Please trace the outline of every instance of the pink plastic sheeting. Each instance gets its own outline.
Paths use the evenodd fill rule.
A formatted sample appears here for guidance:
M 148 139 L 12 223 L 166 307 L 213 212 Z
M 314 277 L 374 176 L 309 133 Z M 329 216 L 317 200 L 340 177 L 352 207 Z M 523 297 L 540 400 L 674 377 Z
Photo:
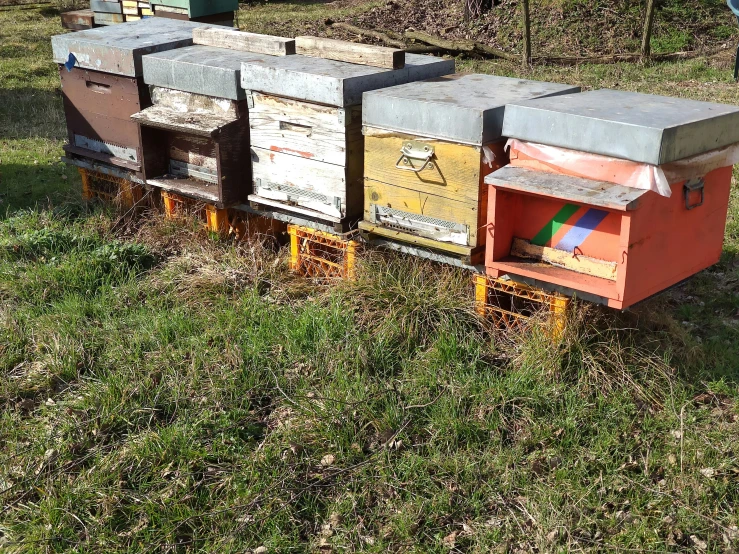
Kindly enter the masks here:
M 702 177 L 716 169 L 733 165 L 739 162 L 739 143 L 659 166 L 563 148 L 522 141 L 515 139 L 508 139 L 505 148 L 510 148 L 510 162 L 512 166 L 530 167 L 529 159 L 551 168 L 555 172 L 642 189 L 651 190 L 665 197 L 671 197 L 671 184 Z

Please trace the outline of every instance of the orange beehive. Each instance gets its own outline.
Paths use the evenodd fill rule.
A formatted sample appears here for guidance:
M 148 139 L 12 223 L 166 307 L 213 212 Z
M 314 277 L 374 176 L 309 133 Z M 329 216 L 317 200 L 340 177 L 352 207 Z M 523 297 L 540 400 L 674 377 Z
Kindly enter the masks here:
M 629 121 L 631 136 L 615 130 L 613 119 L 624 119 L 621 103 L 638 107 L 641 94 L 628 93 L 610 98 L 613 117 L 608 120 L 569 115 L 552 107 L 558 100 L 567 106 L 592 93 L 547 99 L 548 106 L 542 109 L 533 101 L 526 106 L 537 106 L 539 123 L 531 124 L 531 111 L 513 112 L 516 119 L 527 117 L 525 124 L 503 126 L 506 135 L 569 148 L 556 150 L 513 140 L 510 164 L 485 178 L 489 186 L 486 272 L 493 277 L 507 275 L 573 293 L 585 299 L 621 309 L 657 293 L 716 263 L 721 255 L 733 165 L 739 137 L 727 123 L 739 113 L 739 108 L 679 100 L 670 107 L 671 113 L 689 122 L 669 122 L 664 110 L 657 114 L 667 131 L 654 137 L 655 124 L 644 132 L 653 132 L 652 139 L 634 138 L 634 123 Z M 719 121 L 712 121 L 717 137 L 712 142 L 710 126 L 685 134 L 691 145 L 681 144 L 682 127 L 698 121 L 699 110 L 710 110 Z M 596 155 L 586 142 L 598 136 L 609 137 L 610 144 L 600 145 Z M 530 131 L 541 125 L 550 129 L 548 136 Z M 573 132 L 583 122 L 589 133 Z M 561 124 L 565 126 L 560 135 L 550 130 Z M 662 142 L 650 152 L 650 141 Z M 643 139 L 638 151 L 628 149 Z M 556 112 L 554 116 L 541 115 L 549 110 Z M 677 157 L 693 148 L 688 157 Z

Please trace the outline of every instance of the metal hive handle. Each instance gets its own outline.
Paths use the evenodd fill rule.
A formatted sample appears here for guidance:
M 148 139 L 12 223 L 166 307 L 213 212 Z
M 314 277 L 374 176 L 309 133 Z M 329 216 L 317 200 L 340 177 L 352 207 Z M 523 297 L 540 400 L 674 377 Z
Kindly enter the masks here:
M 406 141 L 401 149 L 401 154 L 396 162 L 395 167 L 400 170 L 418 173 L 424 170 L 427 166 L 433 169 L 431 162 L 435 152 L 434 147 L 425 143 L 417 141 Z M 419 167 L 414 167 L 410 163 L 410 159 L 423 160 L 423 164 Z M 407 166 L 399 165 L 404 159 Z

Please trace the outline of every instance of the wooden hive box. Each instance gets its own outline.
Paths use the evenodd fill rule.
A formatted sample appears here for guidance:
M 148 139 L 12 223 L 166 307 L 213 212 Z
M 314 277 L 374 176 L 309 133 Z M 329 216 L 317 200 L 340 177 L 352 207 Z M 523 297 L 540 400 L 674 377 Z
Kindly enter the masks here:
M 362 92 L 383 87 L 453 73 L 454 61 L 427 56 L 406 55 L 402 67 L 395 69 L 365 65 L 367 61 L 348 52 L 346 58 L 362 62 L 358 63 L 301 55 L 243 62 L 241 75 L 242 87 L 248 91 L 250 118 L 254 192 L 249 198 L 252 206 L 258 208 L 269 207 L 295 214 L 345 230 L 361 218 L 362 206 L 363 137 L 361 133 Z M 317 51 L 308 53 L 343 57 L 341 43 L 333 54 Z M 392 54 L 382 61 L 392 66 Z
M 370 238 L 400 242 L 419 248 L 435 250 L 472 265 L 482 263 L 484 254 L 487 189 L 483 182 L 485 175 L 508 163 L 501 131 L 505 104 L 510 101 L 577 92 L 578 87 L 486 75 L 471 74 L 451 76 L 369 92 L 364 95 L 363 116 L 365 142 L 364 185 L 364 218 L 359 227 Z
M 144 172 L 148 184 L 221 206 L 246 202 L 252 185 L 249 143 L 249 116 L 245 92 L 240 85 L 241 64 L 245 60 L 271 58 L 271 55 L 245 50 L 250 49 L 285 55 L 293 51 L 294 40 L 214 28 L 205 28 L 194 31 L 195 45 L 176 50 L 148 55 L 143 60 L 143 78 L 151 88 L 154 106 L 133 115 L 132 119 L 140 125 L 141 141 L 146 147 L 144 154 L 145 165 Z M 221 48 L 205 44 L 225 44 L 232 48 Z
M 496 277 L 506 274 L 622 310 L 675 284 L 717 262 L 721 256 L 733 164 L 739 140 L 739 107 L 604 90 L 508 105 L 503 130 L 509 136 L 538 144 L 567 147 L 566 157 L 540 159 L 511 150 L 511 165 L 490 174 L 485 181 L 490 185 L 486 261 L 487 274 Z M 669 198 L 656 191 L 612 182 L 620 180 L 625 168 L 628 174 L 639 168 L 663 171 L 670 194 Z
M 94 27 L 94 14 L 92 10 L 88 9 L 83 9 L 79 10 L 75 10 L 61 13 L 61 24 L 63 28 L 77 31 L 90 29 Z
M 142 57 L 146 53 L 173 49 L 192 44 L 192 29 L 201 24 L 169 20 L 146 20 L 130 24 L 100 28 L 52 37 L 54 61 L 59 64 L 64 106 L 70 144 L 63 146 L 70 159 L 85 157 L 113 165 L 135 173 L 142 172 L 142 151 L 137 125 L 130 120 L 131 115 L 151 105 L 149 92 L 142 78 Z M 63 65 L 70 61 L 70 72 Z

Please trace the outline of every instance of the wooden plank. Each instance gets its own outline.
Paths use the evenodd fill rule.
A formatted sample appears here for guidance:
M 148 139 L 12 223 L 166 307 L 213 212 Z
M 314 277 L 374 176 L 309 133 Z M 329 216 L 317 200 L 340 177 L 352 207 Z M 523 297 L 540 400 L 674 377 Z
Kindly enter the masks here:
M 213 114 L 181 113 L 162 106 L 153 106 L 142 111 L 131 115 L 131 119 L 145 126 L 175 131 L 179 131 L 205 137 L 213 137 L 220 128 L 232 122 L 235 118 L 219 116 Z
M 219 196 L 217 192 L 217 185 L 196 180 L 162 176 L 155 179 L 147 179 L 147 184 L 168 191 L 176 192 L 189 197 L 216 203 L 220 202 Z
M 342 218 L 333 216 L 314 210 L 259 196 L 255 194 L 251 194 L 248 198 L 251 205 L 258 211 L 267 214 L 265 207 L 272 208 L 292 214 L 297 214 L 306 217 L 336 224 L 344 222 Z M 270 212 L 269 217 L 280 218 L 280 212 Z M 334 232 L 333 228 L 326 228 L 325 231 L 330 232 Z M 307 221 L 303 223 L 309 226 L 311 222 Z M 301 224 L 301 222 L 293 222 L 297 224 Z M 287 218 L 280 219 L 287 221 Z
M 239 117 L 238 105 L 237 101 L 194 93 L 161 87 L 151 86 L 151 96 L 153 104 L 179 112 L 202 113 L 209 113 L 229 118 L 235 119 Z
M 94 23 L 101 25 L 107 25 L 120 23 L 124 23 L 124 18 L 123 14 L 119 13 L 108 13 L 94 12 Z
M 245 51 L 280 56 L 295 54 L 295 40 L 282 37 L 246 32 L 224 28 L 207 27 L 193 29 L 193 44 L 224 48 L 240 51 Z
M 396 241 L 404 242 L 427 248 L 439 250 L 453 254 L 457 256 L 470 256 L 481 250 L 468 246 L 464 246 L 446 242 L 442 242 L 392 229 L 388 229 L 364 220 L 359 223 L 359 228 L 366 232 Z
M 421 193 L 433 195 L 464 202 L 478 203 L 480 199 L 481 176 L 483 171 L 481 149 L 475 146 L 454 143 L 433 139 L 422 138 L 418 140 L 434 148 L 433 165 L 418 173 L 396 168 L 401 152 L 401 148 L 410 140 L 417 140 L 413 136 L 400 133 L 387 132 L 382 134 L 375 133 L 365 136 L 365 176 L 369 179 L 395 185 Z
M 485 182 L 498 188 L 542 196 L 557 198 L 572 202 L 622 211 L 634 210 L 638 207 L 640 198 L 650 191 L 606 182 L 512 166 L 507 166 L 487 176 Z
M 295 45 L 296 53 L 307 56 L 324 58 L 358 64 L 390 69 L 402 69 L 405 65 L 405 50 L 378 46 L 354 43 L 346 41 L 309 36 L 300 36 L 295 38 Z
M 200 166 L 212 171 L 217 171 L 217 166 L 215 144 L 212 140 L 203 137 L 191 136 L 180 133 L 168 133 L 169 145 L 169 158 L 196 166 Z
M 253 107 L 249 111 L 249 123 L 251 131 L 251 144 L 271 151 L 280 152 L 343 166 L 347 165 L 347 160 L 353 156 L 361 156 L 364 145 L 361 129 L 361 106 L 352 107 L 347 109 L 342 120 L 340 116 L 341 109 L 257 93 L 252 93 Z
M 296 205 L 306 207 L 339 218 L 344 217 L 346 208 L 347 175 L 344 167 L 282 153 L 274 152 L 256 147 L 252 147 L 252 166 L 254 183 L 261 179 L 262 186 L 269 185 L 271 190 L 265 190 L 259 186 L 255 186 L 255 193 L 263 197 L 286 202 L 289 206 L 288 195 L 295 195 L 296 199 L 290 201 Z M 311 193 L 329 198 L 339 198 L 341 202 L 340 208 L 331 203 L 317 199 L 310 198 Z M 307 192 L 306 197 L 300 197 L 299 191 L 290 191 L 291 188 Z M 285 186 L 289 188 L 278 191 L 277 186 Z
M 478 213 L 480 208 L 478 203 L 450 199 L 420 191 L 387 184 L 365 177 L 364 188 L 364 217 L 365 221 L 371 221 L 372 204 L 378 205 L 460 224 L 467 225 L 469 229 L 469 246 L 478 246 L 478 234 L 480 240 L 484 240 L 484 233 L 479 233 L 478 226 Z
M 138 16 L 139 14 L 139 10 L 137 6 L 131 7 L 129 7 L 123 6 L 122 11 L 123 14 L 126 15 Z
M 611 262 L 582 255 L 573 255 L 573 253 L 546 247 L 534 245 L 523 239 L 514 237 L 511 252 L 512 256 L 542 261 L 562 268 L 592 276 L 615 281 L 617 277 L 617 262 Z

